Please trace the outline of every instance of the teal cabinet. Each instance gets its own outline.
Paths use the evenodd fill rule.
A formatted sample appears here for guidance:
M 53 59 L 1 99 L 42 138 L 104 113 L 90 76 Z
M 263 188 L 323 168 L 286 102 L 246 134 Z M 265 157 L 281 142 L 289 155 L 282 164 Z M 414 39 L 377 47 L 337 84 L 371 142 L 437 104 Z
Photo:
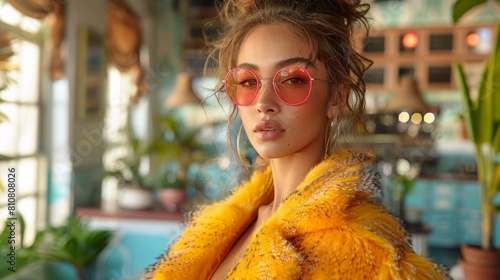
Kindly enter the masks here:
M 458 247 L 460 244 L 460 238 L 458 228 L 458 217 L 455 213 L 440 211 L 432 211 L 424 216 L 424 223 L 430 225 L 431 231 L 428 237 L 428 241 L 430 246 L 439 247 L 445 247 L 449 248 Z
M 157 257 L 164 253 L 166 247 L 178 234 L 174 232 L 163 234 L 140 233 L 128 232 L 121 232 L 115 236 L 115 240 L 110 245 L 99 257 L 95 266 L 97 279 L 136 279 L 144 273 L 145 269 L 156 261 Z
M 427 208 L 429 203 L 428 200 L 428 194 L 427 196 L 428 189 L 428 185 L 426 181 L 420 180 L 416 180 L 412 190 L 411 191 L 407 196 L 405 202 L 406 208 L 413 209 L 421 211 L 423 211 Z
M 461 244 L 465 244 L 480 245 L 481 241 L 481 231 L 480 192 L 479 186 L 477 182 L 467 182 L 461 184 L 460 188 L 461 192 L 461 201 L 460 199 L 461 206 L 459 211 L 460 219 L 460 238 Z
M 432 230 L 429 235 L 429 246 L 448 247 L 456 247 L 460 245 L 460 234 L 458 230 L 459 226 L 459 216 L 458 211 L 460 207 L 460 190 L 457 186 L 456 182 L 452 181 L 437 180 L 435 181 L 427 181 L 429 193 L 428 192 L 430 204 L 429 211 L 424 216 L 424 222 L 430 225 Z
M 134 279 L 139 279 L 147 267 L 156 262 L 158 257 L 165 252 L 166 247 L 180 235 L 184 229 L 184 225 L 183 221 L 165 219 L 163 220 L 157 218 L 153 219 L 143 218 L 125 218 L 93 216 L 85 216 L 90 228 L 110 230 L 114 232 L 113 238 L 109 245 L 100 255 L 97 259 L 93 267 L 95 279 L 104 280 L 112 280 L 119 279 L 123 280 Z
M 462 244 L 471 244 L 480 245 L 481 236 L 480 189 L 477 182 L 473 181 L 445 180 L 420 179 L 415 182 L 413 190 L 406 196 L 406 206 L 407 210 L 416 210 L 422 212 L 422 221 L 431 227 L 431 231 L 428 237 L 429 246 L 434 247 L 452 248 L 458 247 Z M 495 239 L 496 246 L 500 246 L 500 217 L 496 222 Z M 497 199 L 500 205 L 500 196 Z

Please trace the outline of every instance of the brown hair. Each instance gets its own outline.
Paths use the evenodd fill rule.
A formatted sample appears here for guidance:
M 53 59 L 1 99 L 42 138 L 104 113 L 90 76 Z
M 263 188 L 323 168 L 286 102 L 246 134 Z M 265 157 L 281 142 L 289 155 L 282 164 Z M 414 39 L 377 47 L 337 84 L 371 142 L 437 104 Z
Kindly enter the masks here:
M 336 104 L 344 105 L 330 132 L 330 141 L 326 153 L 330 154 L 337 143 L 340 135 L 365 133 L 364 117 L 365 105 L 365 84 L 362 77 L 371 62 L 356 52 L 353 43 L 353 33 L 360 29 L 368 32 L 368 24 L 365 16 L 369 8 L 369 4 L 362 4 L 360 0 L 332 0 L 328 1 L 314 0 L 227 0 L 220 3 L 217 21 L 222 25 L 222 30 L 217 39 L 210 43 L 211 52 L 207 61 L 216 62 L 218 66 L 217 76 L 221 82 L 228 70 L 235 67 L 238 51 L 247 34 L 257 26 L 265 24 L 285 24 L 289 26 L 299 35 L 307 39 L 315 51 L 311 56 L 311 60 L 318 59 L 325 64 L 329 77 L 334 83 L 331 97 Z M 224 92 L 223 84 L 219 83 L 217 92 Z M 236 115 L 236 111 L 234 107 L 230 124 Z

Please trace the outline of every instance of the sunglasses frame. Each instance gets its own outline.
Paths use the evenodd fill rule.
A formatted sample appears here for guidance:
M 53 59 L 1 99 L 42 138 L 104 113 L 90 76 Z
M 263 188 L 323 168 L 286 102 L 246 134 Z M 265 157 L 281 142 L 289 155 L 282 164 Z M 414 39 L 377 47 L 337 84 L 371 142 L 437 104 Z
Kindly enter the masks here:
M 262 80 L 267 80 L 271 79 L 272 81 L 273 89 L 276 95 L 280 101 L 287 105 L 292 106 L 297 106 L 302 104 L 306 102 L 311 94 L 312 90 L 312 81 L 318 80 L 322 81 L 331 82 L 331 81 L 323 79 L 317 78 L 312 77 L 308 70 L 304 67 L 298 66 L 287 66 L 280 69 L 274 74 L 273 78 L 259 78 L 257 74 L 252 70 L 248 68 L 234 68 L 228 71 L 224 79 L 224 85 L 226 94 L 232 103 L 238 106 L 248 106 L 252 104 L 257 96 L 262 87 Z M 275 81 L 277 76 L 284 70 L 289 68 L 296 68 L 301 70 L 306 73 L 310 82 L 309 87 L 308 93 L 304 100 L 298 103 L 291 103 L 284 101 L 278 92 L 278 87 Z M 250 72 L 256 79 L 257 83 L 257 87 L 253 96 L 250 101 L 246 104 L 240 104 L 234 100 L 228 92 L 228 85 L 227 81 L 230 74 L 238 70 L 244 70 Z

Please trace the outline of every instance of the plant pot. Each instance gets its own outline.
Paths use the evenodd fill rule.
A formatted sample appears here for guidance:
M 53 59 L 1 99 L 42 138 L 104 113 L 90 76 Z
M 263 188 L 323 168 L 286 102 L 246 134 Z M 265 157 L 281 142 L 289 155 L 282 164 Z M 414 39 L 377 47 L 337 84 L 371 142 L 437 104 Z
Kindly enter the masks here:
M 120 189 L 119 194 L 118 204 L 122 209 L 135 210 L 142 210 L 151 209 L 154 205 L 154 194 L 152 190 L 148 188 L 143 187 L 133 185 L 135 186 L 125 186 Z
M 160 189 L 158 192 L 158 197 L 160 202 L 165 209 L 171 212 L 175 212 L 179 211 L 179 206 L 186 198 L 186 190 L 183 188 L 178 189 L 170 188 L 163 188 L 165 189 Z
M 495 280 L 500 279 L 500 249 L 490 250 L 483 250 L 480 246 L 466 245 L 462 245 L 461 248 L 462 258 L 458 260 L 459 265 L 461 266 L 464 272 L 466 280 L 473 280 L 477 279 L 486 280 Z

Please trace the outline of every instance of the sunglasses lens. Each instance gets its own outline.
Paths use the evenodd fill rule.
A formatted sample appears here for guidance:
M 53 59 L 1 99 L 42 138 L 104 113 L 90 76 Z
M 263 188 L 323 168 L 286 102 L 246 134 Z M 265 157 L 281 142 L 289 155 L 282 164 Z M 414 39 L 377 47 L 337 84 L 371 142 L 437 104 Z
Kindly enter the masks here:
M 234 104 L 239 105 L 248 105 L 252 103 L 258 91 L 258 79 L 254 73 L 246 69 L 233 69 L 226 74 L 225 82 L 226 92 L 228 96 Z
M 311 91 L 311 77 L 307 70 L 303 68 L 295 67 L 288 67 L 279 71 L 274 77 L 274 83 L 276 88 L 276 92 L 282 101 L 290 105 L 297 105 L 301 104 L 305 102 L 309 96 Z
M 285 103 L 289 105 L 299 105 L 305 102 L 311 93 L 311 77 L 309 73 L 305 68 L 299 67 L 288 67 L 282 69 L 276 73 L 273 79 L 274 90 L 280 99 Z M 249 105 L 253 102 L 259 90 L 259 79 L 253 71 L 247 69 L 237 68 L 228 72 L 225 78 L 225 86 L 227 95 L 234 104 L 242 106 Z

